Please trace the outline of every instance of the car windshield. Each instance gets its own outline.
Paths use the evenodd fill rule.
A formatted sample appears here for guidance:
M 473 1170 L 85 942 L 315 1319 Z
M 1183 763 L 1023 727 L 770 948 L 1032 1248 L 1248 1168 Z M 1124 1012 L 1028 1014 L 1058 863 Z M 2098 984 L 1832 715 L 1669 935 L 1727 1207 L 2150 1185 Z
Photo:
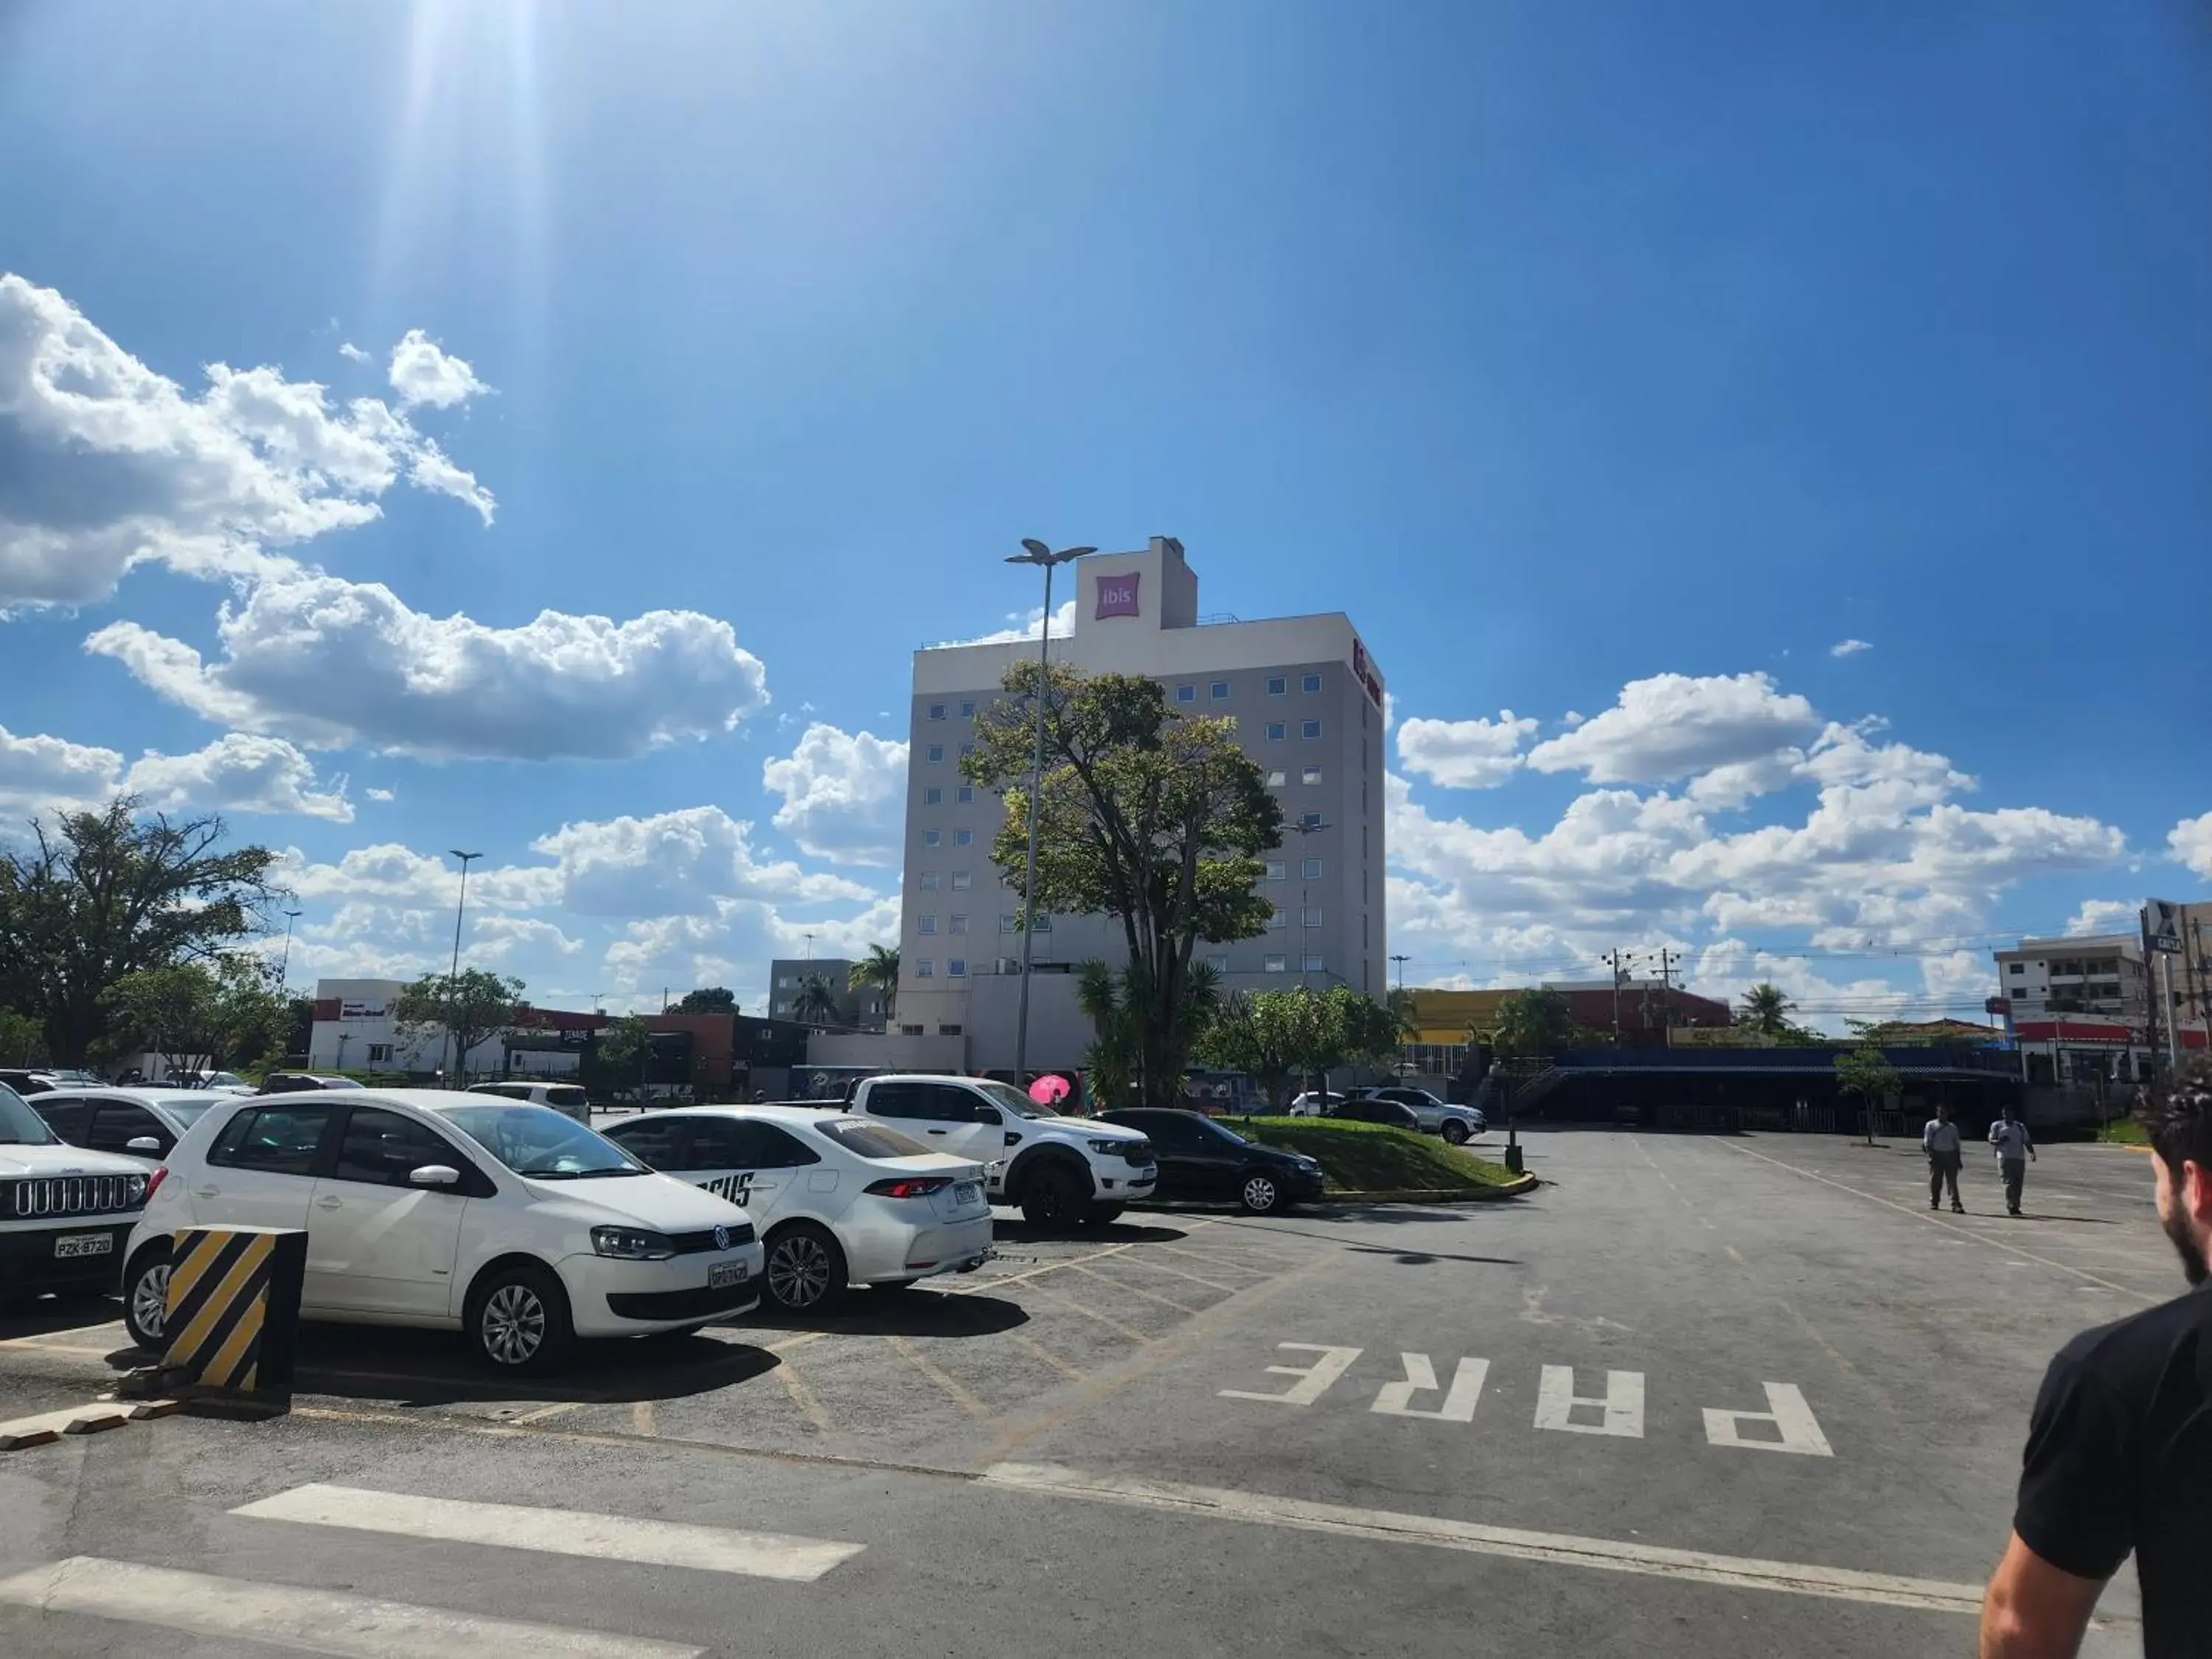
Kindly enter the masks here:
M 162 1109 L 180 1128 L 187 1128 L 218 1103 L 205 1101 L 167 1101 L 162 1103 Z
M 536 1104 L 489 1103 L 443 1109 L 441 1115 L 515 1174 L 532 1179 L 556 1180 L 645 1175 L 650 1170 L 605 1137 L 560 1113 Z
M 895 1129 L 864 1119 L 843 1118 L 828 1121 L 812 1126 L 820 1135 L 842 1149 L 868 1160 L 883 1160 L 908 1158 L 929 1152 L 931 1149 Z
M 1031 1099 L 1027 1094 L 1008 1084 L 994 1080 L 971 1079 L 974 1086 L 982 1091 L 989 1099 L 1006 1110 L 1024 1118 L 1042 1119 L 1061 1115 L 1052 1109 Z
M 1202 1132 L 1219 1139 L 1239 1146 L 1249 1145 L 1244 1138 L 1213 1119 L 1202 1117 L 1199 1121 Z
M 14 1090 L 0 1084 L 0 1144 L 42 1146 L 58 1144 L 58 1137 Z

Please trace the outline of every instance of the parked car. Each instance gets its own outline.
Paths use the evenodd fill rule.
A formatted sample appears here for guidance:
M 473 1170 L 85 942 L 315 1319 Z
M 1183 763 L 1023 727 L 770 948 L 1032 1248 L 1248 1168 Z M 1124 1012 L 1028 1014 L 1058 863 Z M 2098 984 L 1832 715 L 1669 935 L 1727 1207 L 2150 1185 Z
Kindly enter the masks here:
M 62 1139 L 74 1146 L 144 1159 L 148 1167 L 166 1157 L 197 1119 L 222 1101 L 222 1094 L 198 1090 L 99 1086 L 93 1087 L 62 1086 L 32 1098 L 31 1105 Z
M 465 1092 L 489 1095 L 548 1106 L 578 1122 L 588 1125 L 590 1108 L 586 1091 L 578 1085 L 515 1079 L 471 1085 Z
M 857 1085 L 849 1109 L 855 1114 L 887 1121 L 922 1145 L 984 1164 L 991 1199 L 1019 1207 L 1030 1224 L 1043 1227 L 1104 1224 L 1120 1215 L 1127 1203 L 1151 1195 L 1158 1175 L 1152 1145 L 1139 1133 L 1121 1125 L 1084 1117 L 1062 1117 L 1008 1084 L 989 1079 L 924 1074 L 894 1074 L 862 1079 Z
M 81 1149 L 62 1140 L 15 1091 L 0 1085 L 0 1300 L 50 1292 L 70 1297 L 112 1294 L 124 1242 L 142 1214 L 152 1181 L 143 1163 L 131 1158 Z
M 767 1293 L 781 1308 L 792 1312 L 826 1312 L 841 1302 L 849 1284 L 896 1291 L 943 1273 L 975 1271 L 991 1255 L 992 1220 L 981 1164 L 931 1149 L 887 1124 L 806 1105 L 717 1105 L 643 1114 L 609 1127 L 605 1137 L 653 1168 L 725 1196 L 745 1208 L 763 1240 Z
M 1204 1200 L 1233 1200 L 1249 1213 L 1266 1214 L 1324 1196 L 1325 1182 L 1322 1165 L 1310 1157 L 1252 1143 L 1204 1113 L 1161 1109 L 1124 1109 L 1102 1113 L 1099 1119 L 1143 1132 L 1157 1151 L 1160 1174 L 1154 1197 Z
M 1322 1116 L 1328 1115 L 1348 1097 L 1334 1091 L 1304 1091 L 1295 1096 L 1287 1109 L 1287 1115 L 1293 1116 Z
M 1332 1119 L 1380 1124 L 1419 1133 L 1421 1125 L 1413 1109 L 1395 1100 L 1362 1097 L 1343 1100 L 1331 1106 L 1327 1115 Z
M 301 1073 L 272 1073 L 266 1074 L 258 1093 L 264 1095 L 325 1090 L 352 1090 L 364 1087 L 358 1080 L 339 1074 L 318 1074 Z
M 237 1073 L 225 1071 L 210 1073 L 172 1071 L 165 1079 L 165 1086 L 177 1089 L 204 1090 L 245 1095 L 257 1093 L 256 1086 Z
M 0 1087 L 6 1087 L 23 1097 L 42 1093 L 58 1086 L 57 1079 L 53 1074 L 43 1069 L 0 1068 Z
M 1422 1132 L 1439 1134 L 1450 1144 L 1458 1145 L 1486 1130 L 1486 1117 L 1478 1109 L 1443 1101 L 1426 1090 L 1402 1085 L 1389 1085 L 1358 1091 L 1355 1097 L 1394 1101 L 1412 1109 Z
M 144 1215 L 131 1234 L 123 1284 L 126 1326 L 142 1347 L 161 1348 L 173 1231 L 199 1223 L 306 1229 L 308 1236 L 301 1316 L 325 1321 L 464 1330 L 481 1360 L 510 1375 L 555 1369 L 579 1339 L 685 1331 L 757 1307 L 763 1254 L 743 1208 L 676 1178 L 653 1173 L 612 1143 L 545 1107 L 447 1091 L 380 1089 L 220 1099 L 189 1128 L 151 1180 Z

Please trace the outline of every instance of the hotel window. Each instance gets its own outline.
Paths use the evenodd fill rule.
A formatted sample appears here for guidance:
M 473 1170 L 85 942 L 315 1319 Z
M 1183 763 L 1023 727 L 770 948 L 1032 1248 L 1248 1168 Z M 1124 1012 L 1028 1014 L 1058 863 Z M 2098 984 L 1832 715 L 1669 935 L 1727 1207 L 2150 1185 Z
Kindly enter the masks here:
M 1306 786 L 1319 786 L 1322 781 L 1322 769 L 1318 766 L 1308 766 L 1302 769 L 1302 783 Z
M 927 705 L 927 716 L 930 721 L 944 721 L 947 717 L 946 705 L 939 703 Z
M 925 935 L 934 935 L 937 932 L 937 917 L 933 915 L 927 915 L 918 917 L 917 930 L 918 933 Z
M 927 787 L 923 793 L 923 805 L 941 805 L 943 797 L 943 789 L 939 787 Z
M 368 1061 L 372 1064 L 390 1062 L 392 1059 L 393 1045 L 389 1043 L 372 1043 L 368 1046 Z
M 915 967 L 915 977 L 921 979 L 934 978 L 934 963 L 933 960 L 925 958 L 917 961 Z M 912 1034 L 920 1036 L 919 1027 Z
M 899 1028 L 901 1035 L 909 1036 L 920 1036 L 925 1034 L 925 1027 L 918 1024 L 907 1024 L 903 1023 Z M 917 969 L 917 977 L 927 976 Z
M 1212 955 L 1205 958 L 1207 966 L 1218 975 L 1229 972 L 1230 958 L 1225 955 Z
M 1018 915 L 1001 915 L 999 919 L 999 931 L 1003 934 L 1011 934 L 1018 931 L 1019 919 Z
M 1280 954 L 1267 954 L 1264 959 L 1264 971 L 1270 974 L 1281 974 L 1286 971 L 1286 956 Z
M 923 872 L 919 874 L 919 890 L 922 891 L 939 891 L 940 877 L 937 872 Z
M 955 844 L 961 847 L 965 847 L 972 845 L 974 838 L 973 830 L 961 829 L 955 831 Z
M 1285 677 L 1277 676 L 1268 678 L 1266 682 L 1266 690 L 1268 696 L 1281 696 L 1286 693 L 1286 680 Z
M 921 842 L 926 848 L 937 848 L 941 843 L 941 832 L 931 828 L 923 831 Z
M 1308 973 L 1318 973 L 1325 971 L 1322 956 L 1317 953 L 1308 953 L 1302 957 L 1301 971 Z
M 1322 736 L 1322 722 L 1316 719 L 1310 719 L 1302 721 L 1302 738 L 1307 739 L 1316 739 Z
M 1278 908 L 1272 910 L 1267 926 L 1269 931 L 1282 931 L 1287 926 L 1287 915 L 1284 909 Z
M 957 891 L 965 891 L 969 890 L 972 878 L 970 872 L 952 872 L 951 879 L 951 890 Z
M 2023 963 L 2014 962 L 2009 965 L 2009 972 L 2015 975 L 2023 975 L 2025 971 L 2025 966 Z
M 1217 702 L 1229 700 L 1231 694 L 1231 683 L 1223 679 L 1211 682 L 1210 690 L 1211 699 Z
M 1267 739 L 1270 741 L 1282 741 L 1286 734 L 1286 725 L 1282 722 L 1268 722 L 1265 728 Z
M 963 785 L 957 787 L 956 804 L 962 805 L 972 805 L 975 799 L 975 787 L 970 785 Z
M 1320 927 L 1322 924 L 1322 908 L 1319 906 L 1304 906 L 1302 909 L 1302 927 L 1310 929 Z
M 1266 864 L 1266 878 L 1269 880 L 1286 880 L 1287 866 L 1285 860 L 1268 860 Z
M 964 958 L 949 958 L 947 963 L 947 974 L 949 977 L 965 977 L 967 973 L 967 965 Z
M 938 1028 L 938 1034 L 941 1036 L 957 1036 L 963 1035 L 963 1028 L 960 1023 L 940 1023 Z
M 1175 692 L 1175 701 L 1179 703 L 1194 703 L 1196 700 L 1196 689 L 1194 684 L 1178 684 Z
M 1310 830 L 1317 830 L 1323 827 L 1321 813 L 1310 811 L 1301 814 L 1300 819 L 1301 827 Z
M 1305 858 L 1303 866 L 1303 875 L 1305 879 L 1320 879 L 1323 873 L 1323 860 L 1319 857 Z
M 1286 772 L 1281 769 L 1269 770 L 1267 775 L 1267 787 L 1272 788 L 1281 788 L 1286 785 Z
M 964 719 L 972 719 L 975 715 L 976 706 L 973 700 L 964 700 L 959 704 L 960 716 Z
M 945 756 L 944 747 L 941 744 L 933 744 L 927 746 L 926 752 L 927 761 L 931 763 L 941 763 Z
M 1049 913 L 1040 913 L 1036 915 L 1033 921 L 1033 931 L 1040 933 L 1052 931 L 1053 919 Z
M 966 936 L 968 930 L 968 917 L 963 914 L 951 915 L 948 920 L 948 933 L 954 936 Z
M 1322 676 L 1318 673 L 1307 673 L 1302 677 L 1302 690 L 1306 693 L 1318 693 L 1322 689 Z

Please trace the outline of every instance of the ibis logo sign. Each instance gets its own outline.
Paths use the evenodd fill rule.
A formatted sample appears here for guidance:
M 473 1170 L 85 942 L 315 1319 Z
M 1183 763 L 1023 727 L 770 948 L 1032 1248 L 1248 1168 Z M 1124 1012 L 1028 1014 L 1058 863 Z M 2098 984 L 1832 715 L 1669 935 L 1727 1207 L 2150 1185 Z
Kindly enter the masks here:
M 1139 616 L 1139 592 L 1141 573 L 1126 573 L 1120 574 L 1101 574 L 1096 580 L 1097 599 L 1094 620 L 1121 617 L 1134 617 Z

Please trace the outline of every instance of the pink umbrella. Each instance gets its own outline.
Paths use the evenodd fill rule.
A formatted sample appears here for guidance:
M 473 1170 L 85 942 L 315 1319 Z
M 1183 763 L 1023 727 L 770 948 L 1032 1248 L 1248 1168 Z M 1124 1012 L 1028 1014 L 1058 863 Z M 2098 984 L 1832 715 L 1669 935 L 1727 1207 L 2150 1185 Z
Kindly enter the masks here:
M 1030 1097 L 1038 1103 L 1048 1106 L 1054 1105 L 1066 1099 L 1073 1092 L 1073 1086 L 1066 1079 L 1056 1074 L 1045 1074 L 1038 1077 L 1030 1086 L 1028 1091 Z

